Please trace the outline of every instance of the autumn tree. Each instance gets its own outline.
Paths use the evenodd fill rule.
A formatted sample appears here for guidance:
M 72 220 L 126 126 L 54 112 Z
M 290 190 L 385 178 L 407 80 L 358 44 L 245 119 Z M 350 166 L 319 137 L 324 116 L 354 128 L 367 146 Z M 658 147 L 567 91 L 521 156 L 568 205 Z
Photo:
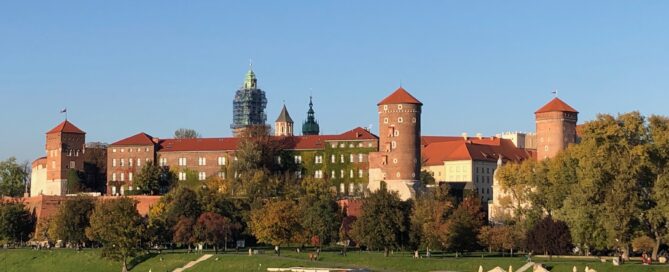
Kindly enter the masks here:
M 406 208 L 403 204 L 396 192 L 391 192 L 387 190 L 385 183 L 382 183 L 380 189 L 371 193 L 368 197 L 363 200 L 362 210 L 362 214 L 353 225 L 352 234 L 353 238 L 359 243 L 373 249 L 384 249 L 384 256 L 388 256 L 390 249 L 399 248 L 408 229 Z
M 141 249 L 140 244 L 142 235 L 145 229 L 142 218 L 139 214 L 136 207 L 136 202 L 132 199 L 123 197 L 118 199 L 99 201 L 96 205 L 90 218 L 90 225 L 86 230 L 86 236 L 90 239 L 101 243 L 103 247 L 102 256 L 114 260 L 121 261 L 123 272 L 128 271 L 128 258 L 134 257 Z
M 457 253 L 459 252 L 470 251 L 478 248 L 477 237 L 483 224 L 484 216 L 478 196 L 472 192 L 473 193 L 467 193 L 461 202 L 449 217 L 446 226 L 446 231 L 442 231 L 440 239 L 441 243 L 447 246 L 447 248 Z
M 137 188 L 141 193 L 151 195 L 156 195 L 165 192 L 172 184 L 175 181 L 174 174 L 170 172 L 167 168 L 162 167 L 158 165 L 153 161 L 149 161 L 143 166 L 134 183 Z
M 521 245 L 519 243 L 520 238 L 516 230 L 513 226 L 505 225 L 494 225 L 492 226 L 486 226 L 482 227 L 479 233 L 478 238 L 479 242 L 484 246 L 488 247 L 490 251 L 495 250 L 506 250 L 510 251 L 510 254 L 513 255 L 513 250 Z
M 415 200 L 410 218 L 411 222 L 410 231 L 410 237 L 412 242 L 416 248 L 424 248 L 428 251 L 437 248 L 443 248 L 439 239 L 447 228 L 446 224 L 449 216 L 453 209 L 452 202 L 448 197 L 448 186 L 439 186 L 433 191 L 418 196 Z
M 300 235 L 302 231 L 300 223 L 300 214 L 299 209 L 295 202 L 291 200 L 272 200 L 265 203 L 261 208 L 252 210 L 250 217 L 250 229 L 252 234 L 256 237 L 259 242 L 273 245 L 279 247 L 292 241 L 294 241 L 296 236 Z
M 72 243 L 77 249 L 89 240 L 84 231 L 90 226 L 90 217 L 95 207 L 95 203 L 93 198 L 82 196 L 78 196 L 76 197 L 67 199 L 60 205 L 57 214 L 51 219 L 51 225 L 49 229 L 50 233 L 50 237 L 61 240 L 65 243 Z
M 193 243 L 197 242 L 197 237 L 195 234 L 194 225 L 195 227 L 195 220 L 184 216 L 179 219 L 173 229 L 173 242 L 176 243 L 188 246 L 188 251 L 191 252 L 191 247 Z
M 558 255 L 570 253 L 572 244 L 571 243 L 571 237 L 568 226 L 565 222 L 553 219 L 550 215 L 544 218 L 535 225 L 527 234 L 527 247 L 534 252 L 541 253 L 547 255 Z
M 224 246 L 224 251 L 227 250 L 227 241 L 233 236 L 233 232 L 237 231 L 240 227 L 239 224 L 234 223 L 228 218 L 216 213 L 210 212 L 205 212 L 199 216 L 193 228 L 194 235 L 198 241 L 206 244 L 213 245 L 217 254 L 218 252 L 218 245 L 223 244 Z

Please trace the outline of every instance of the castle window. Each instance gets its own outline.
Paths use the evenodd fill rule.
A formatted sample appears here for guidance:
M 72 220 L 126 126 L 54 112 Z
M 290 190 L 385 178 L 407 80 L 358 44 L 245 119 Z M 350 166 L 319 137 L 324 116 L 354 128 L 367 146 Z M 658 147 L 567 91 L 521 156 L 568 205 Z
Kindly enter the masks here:
M 138 158 L 137 161 L 137 167 L 140 167 L 141 165 L 141 159 Z
M 116 195 L 116 186 L 113 186 L 111 187 L 112 195 Z
M 113 151 L 111 152 L 116 153 L 116 149 L 115 148 L 111 150 Z
M 336 162 L 336 158 L 334 154 L 332 155 L 331 156 L 331 163 L 335 163 Z
M 116 167 L 117 166 L 117 162 L 116 159 L 113 159 L 112 162 L 112 167 Z
M 343 193 L 341 194 L 345 193 L 345 185 L 344 183 L 340 183 L 340 193 Z
M 402 117 L 398 117 L 397 123 L 398 122 L 399 123 L 403 123 L 403 118 Z
M 349 177 L 351 178 L 354 178 L 354 172 L 351 168 L 350 173 Z
M 132 148 L 128 148 L 128 152 L 133 152 L 133 149 Z
M 199 157 L 198 160 L 198 165 L 203 166 L 207 165 L 206 164 L 206 158 L 204 157 Z
M 331 178 L 336 178 L 335 173 L 335 172 L 333 169 L 331 172 Z
M 302 159 L 301 155 L 297 155 L 294 157 L 295 163 L 299 164 L 302 163 Z
M 364 162 L 364 155 L 362 154 L 358 154 L 358 162 Z
M 398 178 L 401 176 L 400 172 L 397 172 L 396 175 L 397 179 Z
M 383 122 L 385 123 L 383 124 L 388 124 L 389 121 L 388 118 L 384 118 Z
M 360 169 L 358 171 L 358 177 L 361 178 L 363 177 L 363 171 L 364 170 Z
M 121 150 L 120 148 L 120 152 L 123 153 L 124 151 L 123 147 Z
M 222 171 L 218 173 L 218 177 L 222 179 L 225 179 L 226 177 L 226 173 L 223 171 Z
M 137 148 L 137 152 L 141 152 L 141 148 Z M 147 149 L 147 151 L 148 151 L 148 150 Z
M 120 165 L 122 168 L 125 164 L 125 161 L 126 160 L 122 159 L 120 161 Z
M 345 162 L 345 159 L 343 154 L 341 154 L 340 157 L 340 162 L 343 163 Z
M 226 158 L 224 157 L 218 157 L 218 165 L 221 166 L 226 164 Z
M 355 162 L 354 161 L 354 157 L 355 158 L 354 154 L 350 154 L 350 158 L 349 158 L 351 163 Z
M 355 186 L 354 188 L 355 184 L 353 183 L 349 183 L 349 195 L 353 194 L 354 190 L 355 192 Z
M 128 177 L 129 181 L 133 181 L 133 174 L 131 171 L 128 175 Z
M 178 175 L 178 180 L 181 181 L 185 181 L 186 179 L 186 173 L 182 172 L 179 172 Z
M 369 142 L 368 145 L 368 147 L 373 147 L 373 143 L 371 142 Z
M 548 145 L 547 144 L 544 148 L 545 151 L 548 151 L 549 147 L 548 149 Z
M 388 110 L 388 105 L 384 105 L 383 108 L 384 110 Z
M 76 150 L 76 152 L 75 156 L 78 157 L 79 155 L 79 150 Z
M 314 176 L 315 178 L 319 179 L 323 178 L 323 171 L 321 170 L 316 170 Z
M 148 147 L 144 150 L 147 152 L 149 152 L 149 148 Z
M 395 129 L 394 131 L 394 135 L 395 137 L 399 136 L 399 130 Z
M 393 161 L 394 164 L 397 164 L 398 162 L 397 158 L 394 158 Z
M 323 157 L 322 155 L 319 155 L 315 156 L 315 163 L 317 164 L 321 164 L 323 161 Z
M 167 158 L 160 158 L 159 161 L 159 165 L 162 166 L 167 166 Z
M 344 169 L 340 170 L 340 178 L 344 178 L 344 170 L 342 170 Z
M 296 177 L 299 179 L 303 178 L 302 177 L 302 171 L 300 170 L 299 169 L 296 173 Z
M 198 180 L 202 181 L 206 179 L 206 173 L 204 172 L 199 172 L 198 176 Z
M 398 146 L 397 145 L 396 141 L 392 141 L 391 144 L 391 148 L 394 149 Z
M 339 148 L 345 148 L 345 144 L 343 143 L 342 142 L 339 146 Z
M 398 110 L 402 110 L 403 109 L 403 105 L 399 104 L 398 103 L 397 108 Z
M 116 177 L 117 179 L 116 173 L 112 173 L 112 181 L 116 181 Z
M 133 165 L 134 160 L 132 159 L 128 159 L 128 163 L 131 168 Z
M 120 179 L 121 181 L 125 181 L 125 174 L 123 173 L 120 174 Z
M 418 120 L 414 117 L 413 119 L 412 117 L 412 123 L 416 123 L 417 121 Z
M 178 165 L 181 166 L 186 166 L 187 164 L 187 159 L 183 157 L 181 158 L 179 158 L 178 161 Z

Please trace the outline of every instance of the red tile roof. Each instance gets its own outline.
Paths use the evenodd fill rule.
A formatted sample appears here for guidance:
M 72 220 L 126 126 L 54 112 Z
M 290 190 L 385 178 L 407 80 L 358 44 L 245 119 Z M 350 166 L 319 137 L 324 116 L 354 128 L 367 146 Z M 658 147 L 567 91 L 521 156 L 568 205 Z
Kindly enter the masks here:
M 143 132 L 118 141 L 111 144 L 116 146 L 121 145 L 152 145 L 154 144 L 153 139 L 153 137 Z
M 377 136 L 362 128 L 358 127 L 354 129 L 338 135 L 313 135 L 285 137 L 272 137 L 275 141 L 280 141 L 284 148 L 294 150 L 304 150 L 323 149 L 327 141 L 369 140 L 379 139 Z M 161 139 L 159 142 L 161 152 L 192 151 L 232 151 L 236 150 L 239 142 L 239 138 L 196 138 L 194 139 Z
M 532 154 L 524 149 L 515 147 L 512 141 L 508 139 L 494 138 L 469 138 L 466 140 L 459 136 L 457 140 L 453 140 L 441 142 L 434 142 L 425 146 L 422 150 L 422 155 L 426 165 L 442 165 L 444 161 L 466 160 L 487 161 L 496 162 L 501 154 L 504 161 L 521 161 L 532 157 Z
M 566 112 L 579 113 L 576 110 L 563 101 L 556 97 L 535 112 L 535 113 L 556 112 Z
M 68 133 L 85 134 L 85 132 L 81 130 L 74 125 L 70 122 L 66 120 L 65 120 L 55 127 L 49 131 L 48 130 L 47 134 L 56 133 Z
M 377 105 L 394 104 L 415 104 L 422 105 L 422 103 L 414 97 L 403 88 L 399 86 L 399 88 L 387 97 L 378 103 Z

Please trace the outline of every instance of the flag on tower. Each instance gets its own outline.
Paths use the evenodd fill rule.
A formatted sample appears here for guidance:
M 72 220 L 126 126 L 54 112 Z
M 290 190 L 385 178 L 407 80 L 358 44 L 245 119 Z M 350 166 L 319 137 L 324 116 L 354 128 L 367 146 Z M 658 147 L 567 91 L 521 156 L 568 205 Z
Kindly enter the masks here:
M 61 113 L 65 113 L 68 111 L 66 110 L 68 109 L 64 108 L 59 112 Z

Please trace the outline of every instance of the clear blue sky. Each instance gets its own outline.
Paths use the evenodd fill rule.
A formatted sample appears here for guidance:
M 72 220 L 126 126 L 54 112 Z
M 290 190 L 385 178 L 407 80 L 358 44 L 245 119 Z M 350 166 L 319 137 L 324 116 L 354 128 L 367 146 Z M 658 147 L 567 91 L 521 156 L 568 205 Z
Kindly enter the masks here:
M 267 121 L 274 122 L 284 99 L 293 118 L 299 124 L 306 116 L 309 93 L 313 94 L 316 113 L 323 133 L 339 133 L 357 126 L 377 125 L 375 104 L 401 84 L 423 102 L 423 135 L 493 134 L 504 131 L 534 131 L 533 112 L 551 98 L 551 90 L 557 88 L 561 97 L 581 112 L 580 121 L 590 120 L 598 113 L 614 113 L 638 110 L 645 114 L 669 115 L 669 18 L 669 1 L 403 1 L 397 4 L 388 1 L 123 1 L 4 1 L 0 2 L 0 150 L 0 160 L 10 156 L 29 161 L 44 154 L 44 133 L 64 119 L 58 110 L 67 106 L 70 120 L 87 132 L 87 141 L 113 142 L 141 131 L 160 137 L 170 137 L 177 127 L 194 128 L 206 137 L 229 136 L 234 92 L 241 85 L 251 57 L 260 85 L 268 93 Z

